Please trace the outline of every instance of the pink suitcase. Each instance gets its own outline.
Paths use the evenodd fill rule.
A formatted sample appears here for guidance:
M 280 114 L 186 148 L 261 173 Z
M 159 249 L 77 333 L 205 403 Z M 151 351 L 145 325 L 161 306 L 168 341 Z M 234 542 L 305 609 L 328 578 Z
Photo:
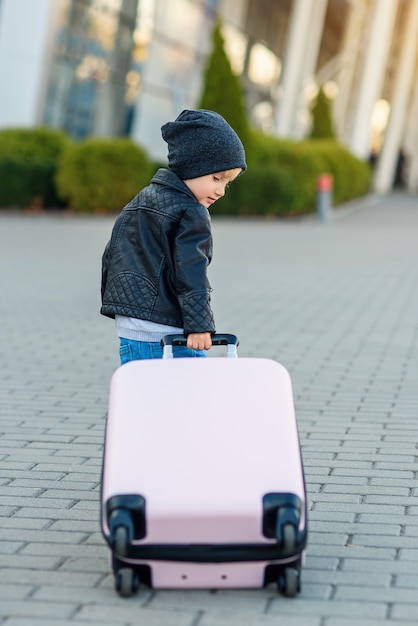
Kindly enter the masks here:
M 276 582 L 281 593 L 291 597 L 300 591 L 300 579 L 307 539 L 306 493 L 290 376 L 285 368 L 274 360 L 254 358 L 172 358 L 172 345 L 184 343 L 184 336 L 165 337 L 164 359 L 130 362 L 117 369 L 111 380 L 103 462 L 101 519 L 103 534 L 111 549 L 116 590 L 124 597 L 137 592 L 140 582 L 155 588 L 253 588 Z M 237 338 L 233 335 L 214 335 L 214 345 L 228 344 L 228 355 L 236 356 Z

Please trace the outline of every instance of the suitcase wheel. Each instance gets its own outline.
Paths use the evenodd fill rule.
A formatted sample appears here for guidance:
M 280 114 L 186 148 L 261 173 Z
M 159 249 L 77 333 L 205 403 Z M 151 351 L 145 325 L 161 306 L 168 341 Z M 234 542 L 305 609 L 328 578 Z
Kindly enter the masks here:
M 279 574 L 277 582 L 278 591 L 285 596 L 290 598 L 295 597 L 297 593 L 299 593 L 301 589 L 300 574 L 299 570 L 293 567 L 287 567 Z
M 130 568 L 125 567 L 118 570 L 115 576 L 115 588 L 119 595 L 123 597 L 130 597 L 138 592 L 139 588 L 139 578 L 135 571 Z
M 293 523 L 286 523 L 282 525 L 280 517 L 278 515 L 276 534 L 277 539 L 281 544 L 285 553 L 287 554 L 295 551 L 297 546 L 297 530 Z
M 300 500 L 296 495 L 289 493 L 269 493 L 263 496 L 263 535 L 268 538 L 275 538 L 283 552 L 283 556 L 294 555 L 306 540 L 305 532 L 299 530 L 302 504 Z
M 117 554 L 122 555 L 127 555 L 130 541 L 130 535 L 129 531 L 127 527 L 123 525 L 116 527 L 114 534 L 114 549 Z

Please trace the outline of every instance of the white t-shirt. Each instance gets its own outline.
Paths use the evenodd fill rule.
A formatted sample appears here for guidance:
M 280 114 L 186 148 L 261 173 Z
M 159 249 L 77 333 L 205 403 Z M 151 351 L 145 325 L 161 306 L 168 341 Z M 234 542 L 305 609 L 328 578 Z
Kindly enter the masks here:
M 131 317 L 116 315 L 115 320 L 116 330 L 118 337 L 137 341 L 160 342 L 165 335 L 172 334 L 183 334 L 184 330 L 181 328 L 171 326 Z

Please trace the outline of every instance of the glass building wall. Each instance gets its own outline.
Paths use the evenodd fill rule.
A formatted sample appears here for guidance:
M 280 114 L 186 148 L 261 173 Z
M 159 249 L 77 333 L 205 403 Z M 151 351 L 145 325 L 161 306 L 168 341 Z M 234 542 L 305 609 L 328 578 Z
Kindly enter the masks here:
M 280 78 L 293 0 L 274 2 L 267 0 L 61 0 L 62 6 L 54 49 L 43 122 L 48 125 L 61 128 L 75 139 L 82 139 L 91 135 L 110 136 L 127 135 L 149 147 L 155 159 L 162 155 L 166 148 L 158 143 L 159 129 L 162 123 L 176 115 L 184 108 L 193 108 L 199 97 L 204 66 L 210 43 L 210 35 L 216 11 L 224 14 L 223 29 L 227 51 L 234 69 L 242 78 L 249 116 L 253 125 L 274 133 Z M 335 54 L 336 44 L 323 40 L 320 58 Z M 342 5 L 347 0 L 329 0 L 329 15 Z
M 142 66 L 145 54 L 149 29 L 149 0 L 67 0 L 62 6 L 54 48 L 43 123 L 64 129 L 74 139 L 82 139 L 90 135 L 122 135 L 130 133 L 133 111 L 140 87 Z M 143 5 L 141 14 L 138 4 Z

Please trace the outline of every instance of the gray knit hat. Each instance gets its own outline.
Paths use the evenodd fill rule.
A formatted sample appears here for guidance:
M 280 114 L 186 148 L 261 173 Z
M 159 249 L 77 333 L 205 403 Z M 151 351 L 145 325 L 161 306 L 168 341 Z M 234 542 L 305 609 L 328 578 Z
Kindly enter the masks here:
M 245 154 L 243 144 L 235 132 L 222 116 L 215 112 L 202 109 L 197 110 L 185 110 L 178 116 L 174 122 L 169 122 L 161 127 L 162 136 L 168 145 L 168 167 L 183 180 L 195 178 L 205 175 L 237 168 L 246 169 Z

